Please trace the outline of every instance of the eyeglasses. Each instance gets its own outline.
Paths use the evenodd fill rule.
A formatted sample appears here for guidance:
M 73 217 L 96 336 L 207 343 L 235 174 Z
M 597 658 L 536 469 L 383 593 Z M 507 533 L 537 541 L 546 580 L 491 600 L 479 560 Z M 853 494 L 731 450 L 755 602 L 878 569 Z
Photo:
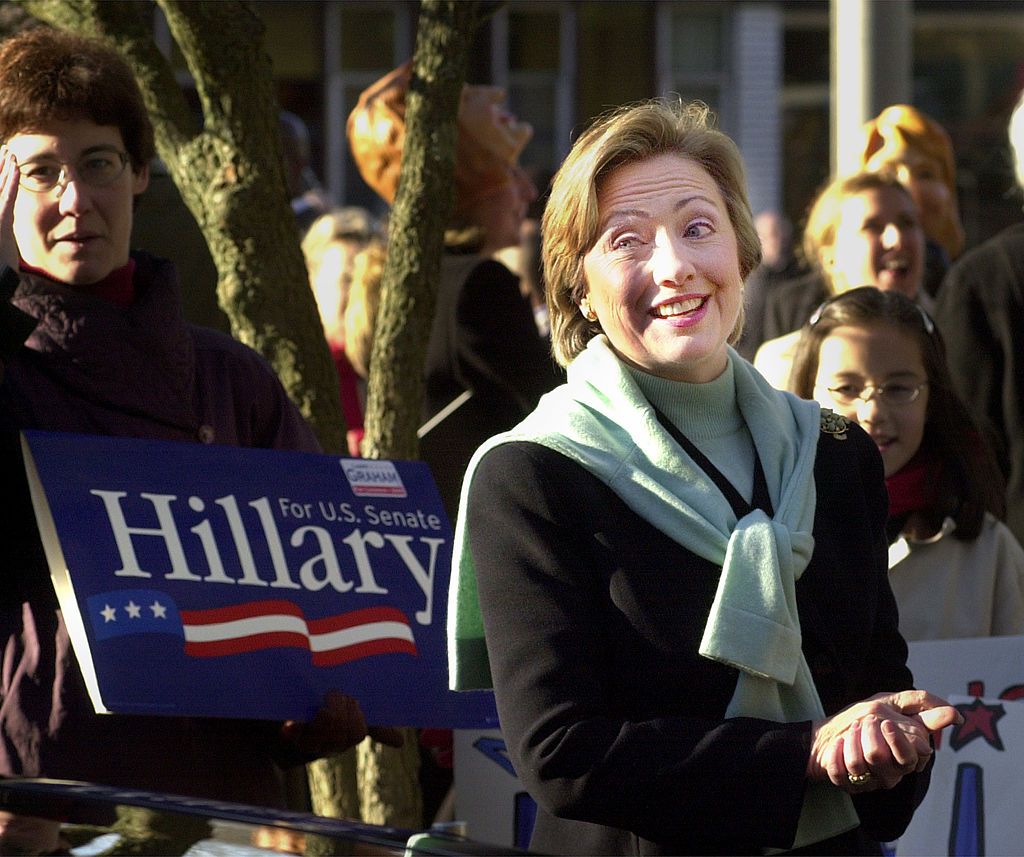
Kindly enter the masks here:
M 46 193 L 59 186 L 63 191 L 69 181 L 74 180 L 92 187 L 103 187 L 112 184 L 123 174 L 129 160 L 126 153 L 112 149 L 97 149 L 86 153 L 73 165 L 45 158 L 35 159 L 20 165 L 20 186 L 26 190 L 35 193 Z
M 854 384 L 845 384 L 832 388 L 826 388 L 830 396 L 837 404 L 849 406 L 859 402 L 869 402 L 876 397 L 885 404 L 898 406 L 910 404 L 918 398 L 922 390 L 928 386 L 927 382 L 914 385 L 903 382 L 893 382 L 889 384 L 858 386 Z

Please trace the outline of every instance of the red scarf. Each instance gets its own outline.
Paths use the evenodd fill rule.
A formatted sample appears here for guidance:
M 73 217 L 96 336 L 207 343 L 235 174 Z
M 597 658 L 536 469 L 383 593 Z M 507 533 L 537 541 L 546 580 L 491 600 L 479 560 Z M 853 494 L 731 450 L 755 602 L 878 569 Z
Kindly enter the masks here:
M 131 305 L 134 299 L 134 282 L 135 262 L 132 258 L 126 265 L 112 271 L 105 277 L 96 283 L 73 285 L 65 283 L 49 274 L 43 270 L 22 262 L 20 266 L 21 270 L 30 274 L 44 277 L 55 282 L 59 282 L 80 293 L 90 295 L 107 301 L 122 308 L 126 308 Z
M 930 507 L 934 501 L 940 466 L 933 456 L 919 449 L 912 459 L 896 473 L 886 478 L 886 483 L 889 499 L 889 517 L 894 518 Z
M 362 430 L 364 426 L 362 406 L 358 390 L 358 376 L 345 354 L 343 347 L 334 343 L 330 343 L 330 349 L 338 373 L 341 404 L 346 423 L 349 430 Z

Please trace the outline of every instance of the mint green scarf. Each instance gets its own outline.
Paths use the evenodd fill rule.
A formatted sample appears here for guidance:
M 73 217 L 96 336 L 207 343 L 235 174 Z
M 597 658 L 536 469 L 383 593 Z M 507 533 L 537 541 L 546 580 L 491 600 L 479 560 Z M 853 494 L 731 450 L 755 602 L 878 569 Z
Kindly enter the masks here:
M 688 550 L 723 568 L 699 650 L 700 655 L 738 668 L 740 678 L 725 717 L 747 716 L 782 722 L 823 718 L 824 712 L 802 651 L 795 585 L 813 553 L 813 525 L 816 495 L 813 471 L 821 420 L 819 405 L 776 390 L 730 349 L 738 405 L 764 468 L 774 519 L 757 509 L 739 520 L 716 486 L 661 425 L 646 399 L 603 335 L 594 338 L 568 368 L 567 383 L 543 397 L 535 410 L 514 429 L 490 439 L 476 452 L 467 469 L 456 528 L 448 616 L 449 670 L 453 690 L 491 686 L 464 512 L 475 466 L 487 451 L 505 442 L 524 441 L 539 443 L 567 456 L 606 483 L 632 510 Z M 815 842 L 856 826 L 858 819 L 848 796 L 826 783 L 809 785 L 794 847 Z

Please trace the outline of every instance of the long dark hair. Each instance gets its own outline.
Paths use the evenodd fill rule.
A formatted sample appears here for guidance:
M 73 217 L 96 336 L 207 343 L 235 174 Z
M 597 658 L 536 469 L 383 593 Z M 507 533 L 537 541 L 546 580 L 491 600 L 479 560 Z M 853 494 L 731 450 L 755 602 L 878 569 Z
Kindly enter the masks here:
M 812 399 L 822 342 L 836 328 L 842 326 L 865 327 L 882 324 L 891 325 L 912 338 L 919 348 L 926 374 L 929 394 L 921 450 L 933 461 L 941 463 L 930 508 L 921 511 L 937 529 L 945 517 L 951 517 L 956 524 L 955 537 L 966 541 L 978 537 L 986 510 L 1001 519 L 1005 514 L 1004 480 L 990 447 L 954 389 L 947 364 L 945 347 L 940 333 L 933 321 L 918 304 L 899 293 L 868 286 L 849 290 L 826 301 L 802 329 L 790 377 L 790 390 L 803 398 Z

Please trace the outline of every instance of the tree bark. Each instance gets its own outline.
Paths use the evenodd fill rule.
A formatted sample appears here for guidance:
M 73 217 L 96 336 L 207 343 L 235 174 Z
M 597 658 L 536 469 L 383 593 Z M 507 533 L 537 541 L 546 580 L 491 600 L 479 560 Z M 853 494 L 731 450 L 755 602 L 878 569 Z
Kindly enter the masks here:
M 233 335 L 263 355 L 273 366 L 287 391 L 315 430 L 325 451 L 344 451 L 345 426 L 340 407 L 337 378 L 308 281 L 297 229 L 285 185 L 271 65 L 263 46 L 263 25 L 248 4 L 235 0 L 212 2 L 157 0 L 193 77 L 202 110 L 202 128 L 198 127 L 171 69 L 139 14 L 140 5 L 129 0 L 25 0 L 24 5 L 35 17 L 57 27 L 104 39 L 119 49 L 133 68 L 155 127 L 157 149 L 205 237 L 218 272 L 218 299 L 231 324 Z
M 416 459 L 418 450 L 416 430 L 420 423 L 423 397 L 422 372 L 440 275 L 444 231 L 453 206 L 453 183 L 457 114 L 469 50 L 477 21 L 478 3 L 459 0 L 423 0 L 406 109 L 406 132 L 399 185 L 389 220 L 388 255 L 383 273 L 381 299 L 370 362 L 364 455 L 371 458 Z
M 424 364 L 440 275 L 444 232 L 453 204 L 453 181 L 458 109 L 470 47 L 478 19 L 478 3 L 461 0 L 422 0 L 406 112 L 406 132 L 399 185 L 389 220 L 389 249 L 382 280 L 382 293 L 371 355 L 363 453 L 368 458 L 411 459 L 418 456 L 417 428 L 421 421 Z M 359 783 L 364 820 L 395 826 L 418 826 L 431 820 L 422 818 L 422 796 L 418 782 L 419 760 L 416 730 L 406 729 L 404 746 L 397 750 L 368 740 L 359 746 Z

